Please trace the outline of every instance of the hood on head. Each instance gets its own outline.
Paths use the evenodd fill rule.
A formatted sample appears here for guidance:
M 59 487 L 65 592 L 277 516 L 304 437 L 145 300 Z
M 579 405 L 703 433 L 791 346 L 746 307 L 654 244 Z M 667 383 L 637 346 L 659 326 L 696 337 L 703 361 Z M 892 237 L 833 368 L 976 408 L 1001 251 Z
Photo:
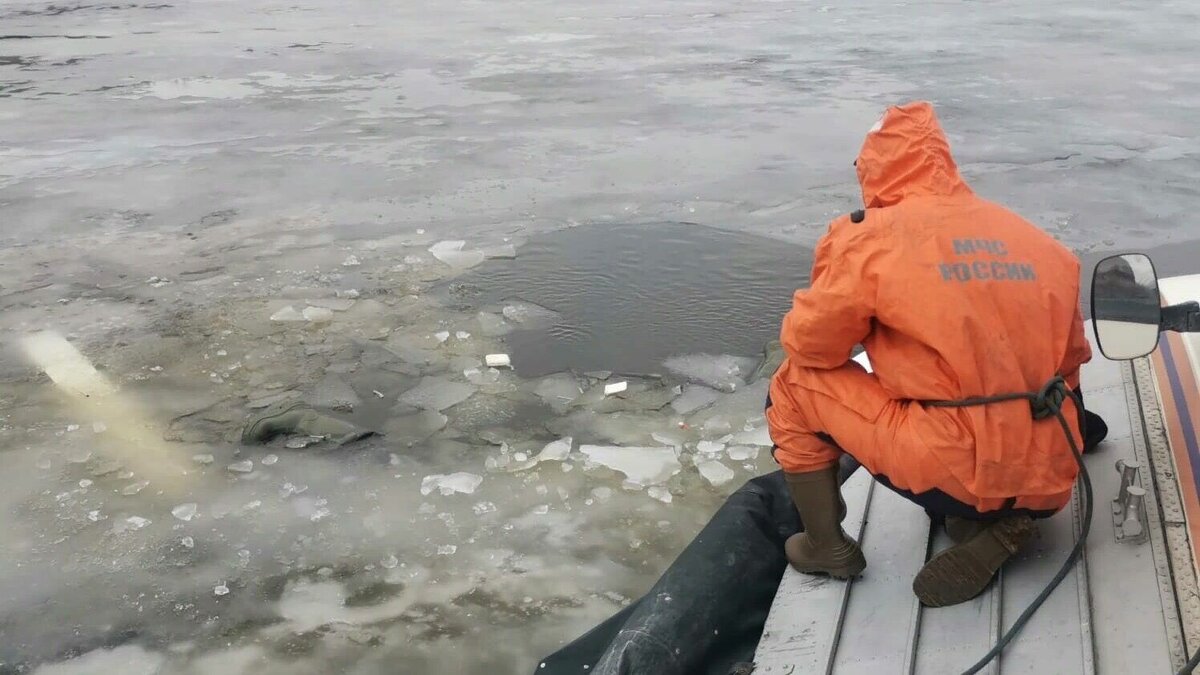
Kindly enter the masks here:
M 931 104 L 927 102 L 914 102 L 888 108 L 866 137 L 855 164 L 863 195 L 864 205 L 868 208 L 889 206 L 911 196 L 949 196 L 959 194 L 971 194 L 971 190 L 962 179 L 951 155 L 949 145 Z

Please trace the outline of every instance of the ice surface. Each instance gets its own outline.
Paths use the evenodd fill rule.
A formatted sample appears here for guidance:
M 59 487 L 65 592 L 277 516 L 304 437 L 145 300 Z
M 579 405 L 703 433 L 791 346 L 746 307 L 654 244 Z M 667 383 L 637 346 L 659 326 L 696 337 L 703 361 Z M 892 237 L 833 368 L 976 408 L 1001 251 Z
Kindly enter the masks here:
M 583 445 L 579 451 L 588 457 L 590 463 L 604 466 L 624 474 L 631 485 L 643 487 L 664 482 L 680 471 L 681 467 L 673 448 L 653 447 L 631 447 Z
M 724 355 L 697 354 L 668 358 L 664 364 L 669 371 L 694 383 L 703 384 L 723 392 L 732 392 L 745 385 L 745 379 L 754 369 L 757 364 L 756 359 Z
M 441 376 L 427 376 L 421 380 L 417 386 L 403 393 L 399 398 L 399 402 L 415 407 L 439 412 L 456 405 L 468 399 L 477 391 L 477 387 L 471 384 L 455 382 Z
M 306 320 L 302 313 L 290 305 L 279 310 L 270 316 L 270 321 L 281 322 L 300 322 Z
M 464 472 L 459 472 L 447 475 L 437 474 L 427 476 L 422 480 L 420 491 L 422 495 L 428 495 L 437 490 L 441 495 L 446 496 L 456 493 L 471 494 L 483 483 L 483 477 L 478 475 Z
M 196 514 L 199 506 L 195 503 L 184 503 L 173 508 L 171 512 L 176 519 L 186 522 L 190 521 Z
M 705 408 L 717 401 L 721 395 L 717 390 L 701 385 L 689 385 L 684 387 L 681 395 L 671 402 L 671 407 L 677 414 L 686 415 Z
M 56 663 L 42 665 L 33 671 L 34 675 L 105 675 L 118 673 L 122 675 L 161 675 L 169 670 L 164 664 L 166 657 L 162 654 L 147 650 L 139 646 L 126 645 L 112 648 L 95 649 L 79 656 Z M 24 668 L 20 670 L 13 668 L 11 672 L 27 672 Z
M 560 315 L 554 311 L 533 303 L 518 301 L 507 305 L 502 309 L 502 314 L 505 319 L 522 327 L 528 329 L 548 327 L 560 321 Z
M 437 243 L 428 249 L 431 254 L 442 263 L 457 269 L 466 269 L 485 261 L 485 254 L 478 250 L 462 250 L 467 242 L 460 240 L 448 240 Z
M 733 479 L 735 475 L 734 472 L 718 460 L 707 460 L 696 463 L 696 466 L 700 473 L 708 482 L 714 486 L 721 486 Z

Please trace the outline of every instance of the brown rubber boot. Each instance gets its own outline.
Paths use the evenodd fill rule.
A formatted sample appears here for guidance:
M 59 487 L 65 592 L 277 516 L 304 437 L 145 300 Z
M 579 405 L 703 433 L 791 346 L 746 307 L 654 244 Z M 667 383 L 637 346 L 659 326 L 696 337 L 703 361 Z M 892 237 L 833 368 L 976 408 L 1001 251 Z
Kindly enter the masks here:
M 944 527 L 947 534 L 954 544 L 963 544 L 970 540 L 976 535 L 988 526 L 990 521 L 971 520 L 963 518 L 951 516 L 945 516 Z
M 1036 524 L 1027 516 L 1014 516 L 987 524 L 968 540 L 953 546 L 930 559 L 914 578 L 913 591 L 926 607 L 940 607 L 958 604 L 974 598 L 984 591 L 1000 567 L 1020 549 L 1036 533 Z
M 840 522 L 845 510 L 837 480 L 837 466 L 826 469 L 802 473 L 784 473 L 790 494 L 804 524 L 805 531 L 789 537 L 785 544 L 785 554 L 792 567 L 801 573 L 824 574 L 843 579 L 855 577 L 865 569 L 866 562 L 859 545 L 842 530 Z

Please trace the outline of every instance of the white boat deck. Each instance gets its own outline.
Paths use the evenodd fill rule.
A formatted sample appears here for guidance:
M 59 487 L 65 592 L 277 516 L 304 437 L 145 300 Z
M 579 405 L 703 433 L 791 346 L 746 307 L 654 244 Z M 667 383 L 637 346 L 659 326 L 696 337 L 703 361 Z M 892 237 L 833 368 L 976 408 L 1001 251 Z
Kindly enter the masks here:
M 843 487 L 849 510 L 845 528 L 860 541 L 869 564 L 863 576 L 851 582 L 802 575 L 787 568 L 756 653 L 756 675 L 824 673 L 851 674 L 913 673 L 942 675 L 963 672 L 983 655 L 1060 568 L 1075 542 L 1083 522 L 1079 490 L 1071 507 L 1040 525 L 1040 538 L 1007 565 L 997 581 L 977 599 L 951 608 L 922 609 L 911 591 L 911 580 L 927 557 L 950 543 L 942 531 L 931 532 L 930 521 L 918 507 L 880 485 L 861 469 Z M 1115 460 L 1136 458 L 1146 453 L 1141 421 L 1132 416 L 1126 396 L 1135 396 L 1128 364 L 1105 360 L 1099 351 L 1081 375 L 1086 405 L 1105 419 L 1110 429 L 1108 439 L 1085 460 L 1095 491 L 1094 517 L 1084 556 L 1014 641 L 983 673 L 1172 673 L 1172 650 L 1180 632 L 1173 594 L 1160 592 L 1160 573 L 1168 564 L 1161 540 L 1136 544 L 1116 542 L 1110 507 L 1120 485 Z M 1153 482 L 1144 467 L 1141 483 L 1154 499 Z M 1154 532 L 1159 512 L 1151 507 L 1151 528 Z

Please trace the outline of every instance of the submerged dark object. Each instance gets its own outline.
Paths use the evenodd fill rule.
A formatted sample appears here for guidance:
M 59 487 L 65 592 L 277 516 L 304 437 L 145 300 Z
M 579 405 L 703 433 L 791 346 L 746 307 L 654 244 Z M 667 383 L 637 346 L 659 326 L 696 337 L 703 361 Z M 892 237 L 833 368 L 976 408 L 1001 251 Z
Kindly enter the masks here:
M 535 672 L 540 675 L 584 672 L 585 665 L 593 675 L 612 675 L 630 673 L 727 675 L 752 660 L 786 563 L 783 551 L 783 540 L 801 529 L 800 519 L 788 496 L 781 470 L 749 481 L 734 493 L 655 584 L 648 593 L 572 643 L 543 660 Z

